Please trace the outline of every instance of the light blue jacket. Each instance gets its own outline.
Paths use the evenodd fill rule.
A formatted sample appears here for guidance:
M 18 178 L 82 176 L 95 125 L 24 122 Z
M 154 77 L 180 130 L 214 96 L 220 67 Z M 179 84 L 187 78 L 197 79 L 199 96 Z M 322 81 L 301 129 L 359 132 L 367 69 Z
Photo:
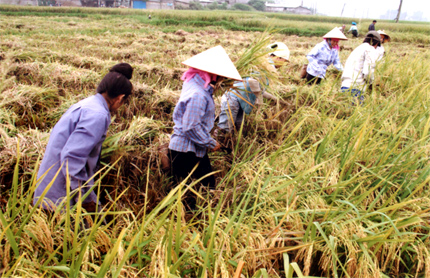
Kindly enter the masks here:
M 70 181 L 70 191 L 81 189 L 82 196 L 87 192 L 93 183 L 92 176 L 96 173 L 101 150 L 110 122 L 110 113 L 105 98 L 100 94 L 96 94 L 81 101 L 73 105 L 68 109 L 57 123 L 51 132 L 50 138 L 38 173 L 38 180 L 47 174 L 37 185 L 34 196 L 33 204 L 35 204 L 50 182 L 53 181 L 52 185 L 45 196 L 43 207 L 48 209 L 60 203 L 67 195 L 66 185 L 67 167 Z M 93 190 L 84 202 L 96 202 L 97 196 Z M 76 198 L 71 198 L 70 203 L 73 206 L 76 202 Z M 82 185 L 88 181 L 89 186 L 83 188 Z M 56 172 L 59 172 L 57 177 L 55 179 Z
M 307 56 L 309 63 L 307 67 L 307 72 L 311 75 L 321 78 L 325 78 L 326 71 L 329 65 L 333 64 L 335 68 L 342 72 L 343 68 L 339 58 L 338 50 L 334 49 L 330 49 L 328 43 L 324 40 L 316 45 Z
M 251 92 L 251 89 L 248 82 L 249 77 L 248 77 L 244 79 L 245 81 L 245 85 L 244 82 L 235 82 L 233 86 L 235 87 L 231 89 L 226 93 L 230 96 L 237 98 L 243 111 L 248 115 L 251 113 L 256 101 L 256 95 Z M 239 94 L 242 98 L 236 95 Z

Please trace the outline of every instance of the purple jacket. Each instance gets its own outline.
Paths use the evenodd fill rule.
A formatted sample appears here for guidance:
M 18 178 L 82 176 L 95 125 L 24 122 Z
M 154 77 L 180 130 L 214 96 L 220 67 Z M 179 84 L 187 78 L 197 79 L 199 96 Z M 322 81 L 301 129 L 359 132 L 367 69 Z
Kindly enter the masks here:
M 34 197 L 33 204 L 35 204 L 49 184 L 53 182 L 45 196 L 44 201 L 53 204 L 48 205 L 43 202 L 43 207 L 48 208 L 59 204 L 67 196 L 66 186 L 67 166 L 70 183 L 70 191 L 81 189 L 82 196 L 87 192 L 93 183 L 93 176 L 97 170 L 102 144 L 106 137 L 106 133 L 110 124 L 110 114 L 107 103 L 101 94 L 96 94 L 81 101 L 75 104 L 68 109 L 57 123 L 51 132 L 50 138 L 38 174 L 38 182 Z M 85 203 L 98 200 L 94 191 L 86 198 Z M 71 206 L 76 203 L 77 197 L 70 200 Z M 83 185 L 88 181 L 88 187 Z M 55 177 L 58 171 L 58 175 L 55 179 Z

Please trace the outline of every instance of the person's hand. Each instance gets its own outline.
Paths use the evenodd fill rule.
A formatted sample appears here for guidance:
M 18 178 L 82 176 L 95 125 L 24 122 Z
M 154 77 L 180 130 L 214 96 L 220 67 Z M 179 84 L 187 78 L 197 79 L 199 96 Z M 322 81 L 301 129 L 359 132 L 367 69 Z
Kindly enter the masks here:
M 220 150 L 221 146 L 216 140 L 216 146 L 212 149 L 209 150 L 212 152 L 214 152 Z

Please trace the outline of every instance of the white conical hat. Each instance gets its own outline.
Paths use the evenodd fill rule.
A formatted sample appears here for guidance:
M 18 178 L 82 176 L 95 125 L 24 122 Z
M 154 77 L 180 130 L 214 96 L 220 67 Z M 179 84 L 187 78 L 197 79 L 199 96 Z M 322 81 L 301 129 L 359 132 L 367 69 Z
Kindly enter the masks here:
M 387 38 L 385 39 L 388 43 L 390 40 L 390 36 L 387 34 L 386 34 L 384 30 L 378 30 L 377 32 L 381 35 L 383 35 Z
M 290 52 L 287 46 L 282 42 L 277 42 L 273 43 L 266 47 L 271 50 L 275 50 L 274 51 L 270 53 L 278 57 L 282 58 L 286 60 L 289 60 L 290 54 Z
M 239 73 L 222 46 L 219 45 L 196 55 L 185 61 L 181 64 L 207 72 L 228 78 L 240 81 L 243 81 Z
M 323 38 L 332 38 L 342 40 L 347 40 L 347 37 L 339 30 L 340 29 L 336 27 L 333 29 L 325 35 L 324 34 Z

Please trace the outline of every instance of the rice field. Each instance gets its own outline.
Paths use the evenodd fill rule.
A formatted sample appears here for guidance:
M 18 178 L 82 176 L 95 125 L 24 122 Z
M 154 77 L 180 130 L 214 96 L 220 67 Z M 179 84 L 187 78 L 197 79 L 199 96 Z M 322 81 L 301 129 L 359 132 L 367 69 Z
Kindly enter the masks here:
M 306 61 L 306 55 L 325 33 L 335 27 L 357 20 L 361 36 L 371 21 L 349 19 L 224 11 L 141 11 L 122 9 L 85 9 L 0 6 L 0 276 L 27 277 L 369 277 L 430 277 L 430 224 L 429 172 L 430 30 L 429 23 L 406 23 L 378 22 L 378 26 L 392 36 L 392 42 L 385 46 L 387 55 L 377 66 L 373 90 L 367 93 L 363 106 L 351 106 L 351 97 L 340 92 L 340 76 L 332 66 L 321 86 L 307 86 L 299 77 L 299 70 Z M 261 64 L 244 64 L 244 57 L 249 53 L 256 55 L 252 47 L 275 41 L 285 42 L 291 50 L 291 59 L 271 80 L 268 91 L 284 101 L 266 101 L 264 106 L 248 117 L 234 140 L 232 153 L 219 152 L 211 154 L 218 189 L 208 192 L 195 192 L 193 180 L 176 186 L 161 169 L 157 148 L 168 141 L 173 128 L 172 113 L 181 89 L 182 61 L 215 45 L 222 45 L 244 75 Z M 102 153 L 102 168 L 97 176 L 97 190 L 105 207 L 102 213 L 91 218 L 80 206 L 64 208 L 49 215 L 32 206 L 37 170 L 52 128 L 69 106 L 93 94 L 98 83 L 111 67 L 118 62 L 129 62 L 135 69 L 133 77 L 134 96 L 113 118 Z M 189 214 L 184 209 L 181 198 L 186 191 L 193 191 L 199 196 L 197 213 Z M 363 39 L 351 39 L 341 43 L 340 57 L 343 64 L 351 52 Z M 91 224 L 87 230 L 79 225 L 84 219 Z M 222 92 L 217 92 L 215 99 L 218 109 Z

